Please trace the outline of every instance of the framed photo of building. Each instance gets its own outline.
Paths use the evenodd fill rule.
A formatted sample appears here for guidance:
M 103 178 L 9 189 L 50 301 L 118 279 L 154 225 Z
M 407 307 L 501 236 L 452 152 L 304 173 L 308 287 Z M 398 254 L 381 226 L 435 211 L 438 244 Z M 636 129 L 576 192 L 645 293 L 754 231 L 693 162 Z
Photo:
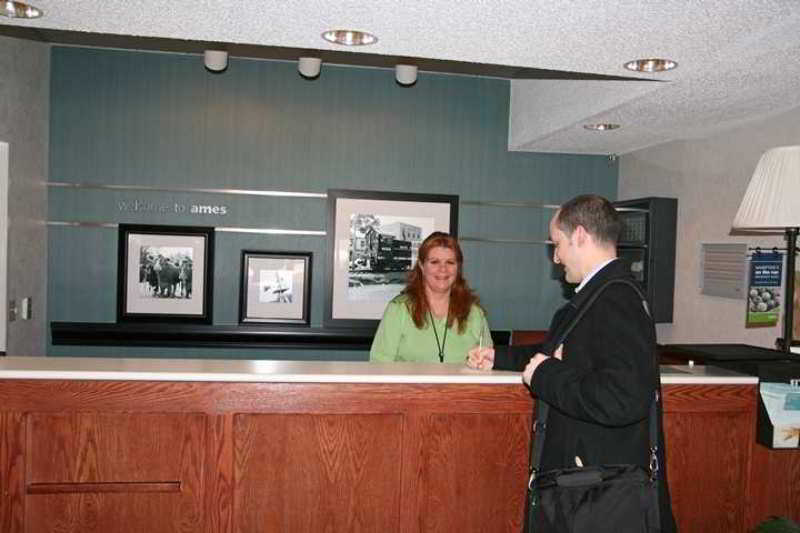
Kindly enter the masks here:
M 458 199 L 457 195 L 421 194 L 332 189 L 328 193 L 328 252 L 327 286 L 324 325 L 328 327 L 373 327 L 377 325 L 388 302 L 404 288 L 408 274 L 417 260 L 417 250 L 424 239 L 435 230 L 457 235 Z
M 312 252 L 270 252 L 242 251 L 242 269 L 240 295 L 240 323 L 268 323 L 293 324 L 306 326 L 310 325 L 310 297 Z
M 135 321 L 212 323 L 212 296 L 214 227 L 198 227 L 120 224 L 118 242 L 117 322 Z

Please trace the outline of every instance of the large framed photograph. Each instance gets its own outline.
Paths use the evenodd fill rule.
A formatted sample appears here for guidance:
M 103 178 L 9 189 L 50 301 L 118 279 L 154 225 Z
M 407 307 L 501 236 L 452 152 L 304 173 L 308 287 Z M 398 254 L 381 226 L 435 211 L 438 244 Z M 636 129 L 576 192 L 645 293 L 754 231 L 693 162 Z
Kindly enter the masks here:
M 212 294 L 214 229 L 209 227 L 194 227 L 120 224 L 118 245 L 117 322 L 136 321 L 212 323 Z
M 452 195 L 402 193 L 331 189 L 328 193 L 328 223 L 327 230 L 329 247 L 325 314 L 323 322 L 326 327 L 373 327 L 377 325 L 388 302 L 405 287 L 408 274 L 417 260 L 417 250 L 424 239 L 435 230 L 457 235 L 458 196 Z
M 268 323 L 291 324 L 308 326 L 310 322 L 310 297 L 312 252 L 272 252 L 242 251 L 242 271 L 240 293 L 240 323 Z

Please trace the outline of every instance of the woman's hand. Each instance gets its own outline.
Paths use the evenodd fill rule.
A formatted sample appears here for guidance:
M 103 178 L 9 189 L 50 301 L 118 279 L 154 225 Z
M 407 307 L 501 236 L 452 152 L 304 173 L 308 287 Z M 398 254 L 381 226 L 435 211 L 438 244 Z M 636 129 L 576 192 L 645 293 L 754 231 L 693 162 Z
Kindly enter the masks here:
M 493 347 L 482 347 L 476 346 L 468 351 L 466 361 L 467 367 L 479 370 L 488 370 L 492 369 L 494 363 L 495 351 Z

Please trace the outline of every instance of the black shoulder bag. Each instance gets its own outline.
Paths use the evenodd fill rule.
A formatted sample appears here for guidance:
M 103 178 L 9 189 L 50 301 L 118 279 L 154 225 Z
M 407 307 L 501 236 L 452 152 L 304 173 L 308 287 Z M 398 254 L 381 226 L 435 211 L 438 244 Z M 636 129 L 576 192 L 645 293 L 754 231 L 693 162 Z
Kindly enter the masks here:
M 543 449 L 549 406 L 541 400 L 537 400 L 538 417 L 533 426 L 531 453 L 531 474 L 528 486 L 527 533 L 574 532 L 610 533 L 629 532 L 657 532 L 661 530 L 659 513 L 658 484 L 659 467 L 657 456 L 658 445 L 657 418 L 658 388 L 656 387 L 649 415 L 649 468 L 631 464 L 607 465 L 567 468 L 539 471 Z M 647 314 L 646 300 L 637 286 L 628 279 L 609 280 L 594 292 L 584 304 L 553 346 L 560 345 L 606 287 L 615 283 L 627 284 L 634 289 L 642 300 Z

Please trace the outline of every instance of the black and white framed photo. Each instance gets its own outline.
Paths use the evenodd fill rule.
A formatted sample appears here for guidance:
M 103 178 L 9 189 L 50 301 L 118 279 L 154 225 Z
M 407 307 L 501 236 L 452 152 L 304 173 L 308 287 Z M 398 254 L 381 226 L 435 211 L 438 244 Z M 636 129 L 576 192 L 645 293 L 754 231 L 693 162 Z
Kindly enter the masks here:
M 418 249 L 423 240 L 435 230 L 457 235 L 458 195 L 402 193 L 332 189 L 327 192 L 328 210 L 328 260 L 326 302 L 323 324 L 327 327 L 375 327 L 382 316 L 387 303 L 405 287 L 408 274 L 416 262 Z
M 270 323 L 303 325 L 308 326 L 310 322 L 310 299 L 312 252 L 286 252 L 242 251 L 242 270 L 240 294 L 240 323 Z
M 135 321 L 212 323 L 212 295 L 214 228 L 202 227 L 120 224 L 118 245 L 117 316 L 118 322 Z

